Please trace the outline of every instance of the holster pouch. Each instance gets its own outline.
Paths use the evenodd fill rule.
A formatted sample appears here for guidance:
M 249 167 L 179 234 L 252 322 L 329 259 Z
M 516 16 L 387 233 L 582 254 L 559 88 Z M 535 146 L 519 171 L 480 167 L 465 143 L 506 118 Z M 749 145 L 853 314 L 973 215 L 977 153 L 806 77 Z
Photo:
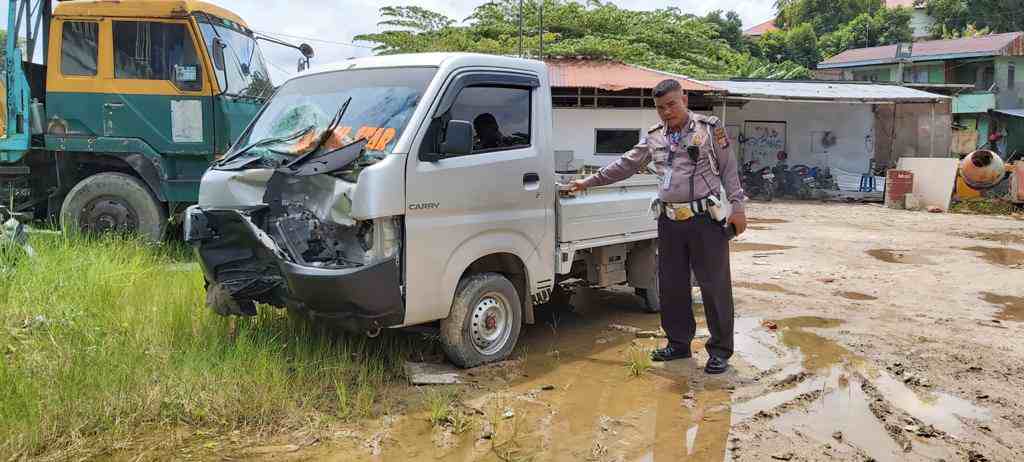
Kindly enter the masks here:
M 720 192 L 718 196 L 712 194 L 708 198 L 711 203 L 708 209 L 708 211 L 714 221 L 725 224 L 732 211 L 732 205 L 726 200 L 720 199 L 727 197 L 723 186 L 720 186 Z
M 652 219 L 656 221 L 658 220 L 664 211 L 663 204 L 659 198 L 655 197 L 651 201 L 649 208 L 649 213 Z

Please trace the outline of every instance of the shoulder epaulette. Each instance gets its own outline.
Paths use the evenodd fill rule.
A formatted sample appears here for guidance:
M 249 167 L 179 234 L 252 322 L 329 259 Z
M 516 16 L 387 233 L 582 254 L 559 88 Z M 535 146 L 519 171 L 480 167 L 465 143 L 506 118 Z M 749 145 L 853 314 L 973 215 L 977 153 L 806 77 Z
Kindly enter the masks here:
M 663 123 L 659 123 L 649 128 L 647 133 L 650 134 L 662 129 L 663 127 Z

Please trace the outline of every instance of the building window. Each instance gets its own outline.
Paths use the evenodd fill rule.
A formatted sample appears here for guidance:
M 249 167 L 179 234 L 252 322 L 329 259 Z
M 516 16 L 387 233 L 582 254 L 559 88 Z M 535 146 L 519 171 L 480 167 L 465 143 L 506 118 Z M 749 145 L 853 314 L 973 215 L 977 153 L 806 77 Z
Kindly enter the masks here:
M 181 90 L 196 91 L 202 88 L 201 68 L 191 35 L 184 24 L 178 23 L 115 21 L 113 25 L 115 78 L 122 79 L 165 80 L 173 82 Z
M 1015 89 L 1015 65 L 1009 63 L 1007 73 L 1007 89 Z
M 66 76 L 97 76 L 98 23 L 92 22 L 65 22 L 62 27 L 61 58 L 61 73 Z
M 528 147 L 531 142 L 531 90 L 526 88 L 496 87 L 467 87 L 461 91 L 449 113 L 452 120 L 463 120 L 471 122 L 474 127 L 474 153 L 498 151 Z
M 610 108 L 627 109 L 654 108 L 653 98 L 650 90 L 642 89 L 628 89 L 615 91 L 592 88 L 552 88 L 553 106 L 559 108 Z
M 639 143 L 640 137 L 640 129 L 596 129 L 596 142 L 595 155 L 619 156 L 630 150 Z
M 929 69 L 926 67 L 917 67 L 913 68 L 904 69 L 903 82 L 908 83 L 929 83 Z
M 995 73 L 995 69 L 993 65 L 988 65 L 980 70 L 980 76 L 978 79 L 976 88 L 980 90 L 987 91 L 993 87 L 994 83 Z

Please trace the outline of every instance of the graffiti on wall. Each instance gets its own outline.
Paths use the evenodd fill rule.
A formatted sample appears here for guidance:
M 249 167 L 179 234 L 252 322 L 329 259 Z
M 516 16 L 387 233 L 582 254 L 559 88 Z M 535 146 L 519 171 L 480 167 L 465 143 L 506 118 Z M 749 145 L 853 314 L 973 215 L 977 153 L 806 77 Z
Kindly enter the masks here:
M 777 157 L 778 153 L 786 150 L 786 122 L 746 121 L 744 128 L 743 151 L 745 160 L 756 160 L 763 163 L 773 163 Z

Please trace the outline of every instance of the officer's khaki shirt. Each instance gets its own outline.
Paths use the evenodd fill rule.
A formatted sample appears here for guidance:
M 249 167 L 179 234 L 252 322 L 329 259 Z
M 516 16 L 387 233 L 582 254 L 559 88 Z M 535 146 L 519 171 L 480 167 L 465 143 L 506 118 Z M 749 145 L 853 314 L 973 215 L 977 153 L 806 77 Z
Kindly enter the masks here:
M 711 117 L 689 112 L 689 116 L 680 135 L 678 145 L 673 145 L 667 127 L 661 124 L 651 127 L 648 132 L 634 148 L 584 181 L 587 187 L 607 185 L 628 178 L 652 161 L 659 180 L 659 198 L 665 202 L 689 202 L 713 195 L 720 196 L 720 186 L 724 183 L 727 198 L 734 212 L 743 212 L 746 198 L 738 174 L 737 162 L 726 130 L 720 123 L 717 117 Z M 698 146 L 701 152 L 695 166 L 685 149 L 690 145 Z M 710 159 L 713 148 L 718 160 L 718 176 L 713 172 Z

